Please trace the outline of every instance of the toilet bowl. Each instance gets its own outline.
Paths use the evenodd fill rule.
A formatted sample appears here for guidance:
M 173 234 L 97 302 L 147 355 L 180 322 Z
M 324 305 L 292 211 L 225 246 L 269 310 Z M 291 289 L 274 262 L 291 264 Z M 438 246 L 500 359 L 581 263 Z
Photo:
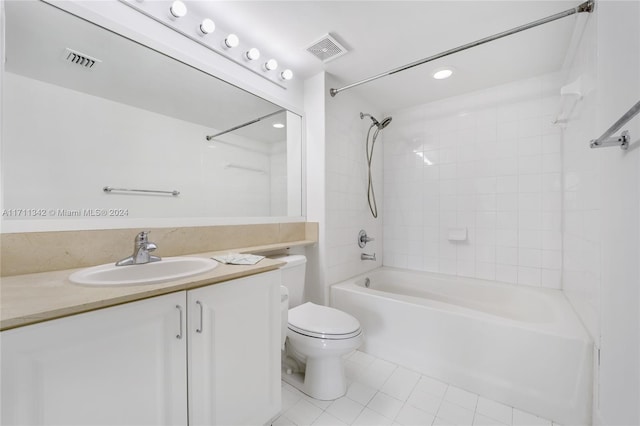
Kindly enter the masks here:
M 285 372 L 283 379 L 308 395 L 321 400 L 331 400 L 339 398 L 346 393 L 347 383 L 344 368 L 343 356 L 358 348 L 363 342 L 363 333 L 359 323 L 354 317 L 336 309 L 307 302 L 289 311 L 286 351 L 286 356 L 294 359 L 300 365 L 304 365 L 304 378 Z
M 287 262 L 283 268 L 283 293 L 288 291 L 288 297 L 282 299 L 291 309 L 282 308 L 288 314 L 283 316 L 283 332 L 286 328 L 285 348 L 282 355 L 282 379 L 311 397 L 322 400 L 331 400 L 339 398 L 346 393 L 347 383 L 344 368 L 343 356 L 358 348 L 363 342 L 363 333 L 359 321 L 351 315 L 336 309 L 309 302 L 302 304 L 304 284 L 304 268 L 307 258 L 298 255 L 281 257 L 277 259 Z

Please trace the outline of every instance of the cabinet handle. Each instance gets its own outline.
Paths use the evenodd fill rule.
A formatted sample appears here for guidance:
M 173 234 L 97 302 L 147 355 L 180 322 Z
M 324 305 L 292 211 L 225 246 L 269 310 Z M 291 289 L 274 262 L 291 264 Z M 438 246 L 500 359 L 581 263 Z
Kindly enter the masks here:
M 179 314 L 179 334 L 177 335 L 176 336 L 177 339 L 182 339 L 183 335 L 183 311 L 181 306 L 180 305 L 176 305 L 177 310 L 178 308 Z
M 200 326 L 196 330 L 197 333 L 202 333 L 203 329 L 203 306 L 201 302 L 200 301 L 196 301 L 196 304 L 199 305 L 200 313 Z

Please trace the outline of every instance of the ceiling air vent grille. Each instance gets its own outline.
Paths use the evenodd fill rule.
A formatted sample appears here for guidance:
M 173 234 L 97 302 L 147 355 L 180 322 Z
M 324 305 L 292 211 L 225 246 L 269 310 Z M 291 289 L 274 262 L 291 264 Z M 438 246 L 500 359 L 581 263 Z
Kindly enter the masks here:
M 322 61 L 327 62 L 337 58 L 347 53 L 347 49 L 343 46 L 334 38 L 329 34 L 327 34 L 309 46 L 306 50 Z
M 68 62 L 79 66 L 84 68 L 88 70 L 95 69 L 96 65 L 102 62 L 101 60 L 92 57 L 69 48 L 66 48 L 64 54 L 64 59 Z

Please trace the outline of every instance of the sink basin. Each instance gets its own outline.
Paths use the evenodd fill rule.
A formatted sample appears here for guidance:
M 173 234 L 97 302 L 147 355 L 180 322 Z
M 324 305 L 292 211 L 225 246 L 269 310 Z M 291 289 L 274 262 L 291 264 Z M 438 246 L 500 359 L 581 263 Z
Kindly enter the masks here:
M 73 273 L 68 277 L 72 283 L 91 286 L 124 286 L 153 284 L 175 280 L 204 273 L 213 270 L 219 263 L 209 258 L 187 257 L 166 257 L 160 261 L 139 265 L 117 266 L 113 263 L 87 268 Z

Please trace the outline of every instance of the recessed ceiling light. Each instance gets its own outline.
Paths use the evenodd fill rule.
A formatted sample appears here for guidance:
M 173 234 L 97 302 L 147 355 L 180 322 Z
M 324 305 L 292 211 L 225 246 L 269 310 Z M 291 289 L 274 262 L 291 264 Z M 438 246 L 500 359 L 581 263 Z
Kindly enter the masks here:
M 281 123 L 274 123 L 273 126 L 275 128 L 280 129 L 285 127 L 285 125 Z
M 454 72 L 450 69 L 442 69 L 435 72 L 434 71 L 433 78 L 435 79 L 439 79 L 437 80 L 449 78 L 453 73 Z

